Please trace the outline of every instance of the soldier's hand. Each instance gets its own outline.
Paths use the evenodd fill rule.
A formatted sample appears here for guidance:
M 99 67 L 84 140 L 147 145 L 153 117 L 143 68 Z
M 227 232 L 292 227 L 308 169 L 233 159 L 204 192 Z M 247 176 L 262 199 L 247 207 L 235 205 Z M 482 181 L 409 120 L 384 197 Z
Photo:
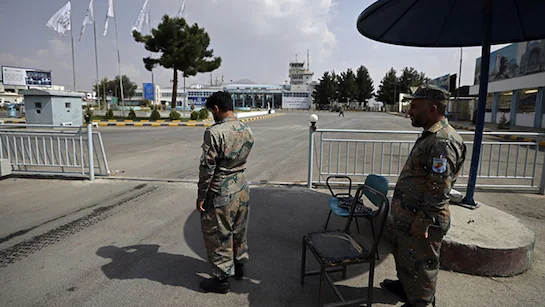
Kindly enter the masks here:
M 423 225 L 416 220 L 411 224 L 411 230 L 410 228 L 411 234 L 411 236 L 415 237 L 426 238 L 427 240 L 428 236 L 428 233 L 427 228 L 429 227 L 424 227 L 424 225 Z
M 197 200 L 197 202 L 196 209 L 201 212 L 202 212 L 206 211 L 204 209 L 204 201 L 201 201 Z

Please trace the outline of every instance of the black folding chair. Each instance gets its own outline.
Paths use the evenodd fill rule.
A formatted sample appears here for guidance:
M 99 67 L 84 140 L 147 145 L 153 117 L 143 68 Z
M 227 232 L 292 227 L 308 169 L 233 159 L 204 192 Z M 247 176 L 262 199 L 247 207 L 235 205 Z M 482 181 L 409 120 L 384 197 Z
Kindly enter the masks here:
M 386 223 L 390 205 L 388 200 L 385 194 L 366 184 L 359 187 L 356 193 L 344 231 L 327 231 L 310 233 L 303 238 L 303 244 L 301 270 L 301 285 L 304 285 L 304 277 L 314 275 L 320 275 L 319 306 L 345 306 L 367 302 L 368 307 L 372 307 L 373 293 L 373 285 L 375 265 L 376 259 L 374 255 L 378 252 L 378 245 Z M 376 227 L 377 233 L 373 237 L 371 248 L 367 249 L 358 243 L 349 233 L 350 226 L 358 201 L 364 195 L 370 199 L 382 199 L 382 203 L 374 213 L 371 222 L 376 222 Z M 369 263 L 369 270 L 368 291 L 367 298 L 357 299 L 346 301 L 339 291 L 328 273 L 338 272 L 342 272 L 342 279 L 346 278 L 346 266 L 358 263 Z M 324 304 L 323 292 L 326 279 L 333 289 L 340 302 Z M 307 247 L 310 250 L 320 264 L 320 270 L 307 272 L 305 268 Z

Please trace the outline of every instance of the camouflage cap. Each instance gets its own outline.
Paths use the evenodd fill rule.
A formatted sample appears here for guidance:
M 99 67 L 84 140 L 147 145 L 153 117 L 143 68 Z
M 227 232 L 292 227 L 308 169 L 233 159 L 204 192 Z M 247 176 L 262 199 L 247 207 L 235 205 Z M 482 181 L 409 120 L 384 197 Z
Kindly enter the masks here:
M 422 84 L 415 92 L 414 94 L 407 97 L 409 99 L 426 99 L 434 101 L 445 101 L 449 99 L 450 93 L 444 89 L 435 85 L 427 84 Z

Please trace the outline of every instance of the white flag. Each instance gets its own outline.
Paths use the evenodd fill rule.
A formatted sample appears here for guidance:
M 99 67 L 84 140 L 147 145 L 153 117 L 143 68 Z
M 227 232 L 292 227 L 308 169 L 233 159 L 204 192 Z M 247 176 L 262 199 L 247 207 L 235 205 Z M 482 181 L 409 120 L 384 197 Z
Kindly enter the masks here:
M 178 18 L 182 18 L 184 13 L 186 1 L 184 1 L 181 7 L 178 12 L 176 17 Z
M 137 18 L 134 23 L 131 31 L 135 30 L 138 32 L 142 32 L 142 27 L 143 29 L 144 24 L 148 23 L 149 25 L 149 13 L 148 0 L 145 0 L 144 4 Z
M 71 30 L 71 23 L 70 19 L 71 9 L 71 3 L 69 0 L 66 5 L 59 10 L 50 18 L 46 24 L 47 27 L 55 31 L 60 35 L 64 36 L 65 32 Z
M 86 14 L 84 20 L 82 24 L 82 28 L 81 28 L 79 40 L 81 41 L 81 39 L 83 35 L 87 24 L 93 24 L 94 22 L 93 4 L 94 0 L 90 0 L 89 6 L 86 12 Z
M 108 0 L 108 11 L 105 20 L 104 32 L 103 35 L 106 36 L 107 34 L 108 28 L 108 24 L 109 18 L 113 18 L 114 16 L 114 5 L 113 1 L 115 0 Z

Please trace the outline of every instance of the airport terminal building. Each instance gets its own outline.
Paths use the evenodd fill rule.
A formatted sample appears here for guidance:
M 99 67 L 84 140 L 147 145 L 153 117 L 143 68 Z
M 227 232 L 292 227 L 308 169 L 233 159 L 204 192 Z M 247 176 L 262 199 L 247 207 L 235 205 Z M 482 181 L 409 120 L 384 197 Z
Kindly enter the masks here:
M 308 61 L 305 68 L 305 63 L 296 61 L 289 64 L 289 83 L 281 85 L 271 84 L 257 84 L 247 80 L 225 84 L 216 82 L 216 84 L 204 85 L 193 85 L 186 87 L 185 92 L 183 88 L 177 88 L 177 109 L 182 110 L 182 109 L 189 110 L 192 104 L 198 109 L 203 107 L 208 97 L 213 93 L 220 90 L 226 90 L 230 92 L 237 108 L 286 109 L 310 109 L 312 102 L 312 93 L 316 84 L 312 80 L 313 74 L 308 67 Z M 170 104 L 172 100 L 172 87 L 159 88 L 157 85 L 156 87 L 154 100 L 144 96 L 145 86 L 136 90 L 136 96 L 132 99 L 140 99 L 145 98 L 154 101 L 163 105 Z M 184 104 L 184 97 L 186 101 Z
M 490 63 L 488 93 L 485 122 L 492 123 L 498 123 L 503 120 L 509 121 L 511 126 L 518 126 L 538 128 L 545 128 L 545 39 L 513 44 L 491 53 Z M 469 95 L 478 95 L 479 89 L 480 58 L 477 58 L 476 64 L 474 85 L 469 88 Z

